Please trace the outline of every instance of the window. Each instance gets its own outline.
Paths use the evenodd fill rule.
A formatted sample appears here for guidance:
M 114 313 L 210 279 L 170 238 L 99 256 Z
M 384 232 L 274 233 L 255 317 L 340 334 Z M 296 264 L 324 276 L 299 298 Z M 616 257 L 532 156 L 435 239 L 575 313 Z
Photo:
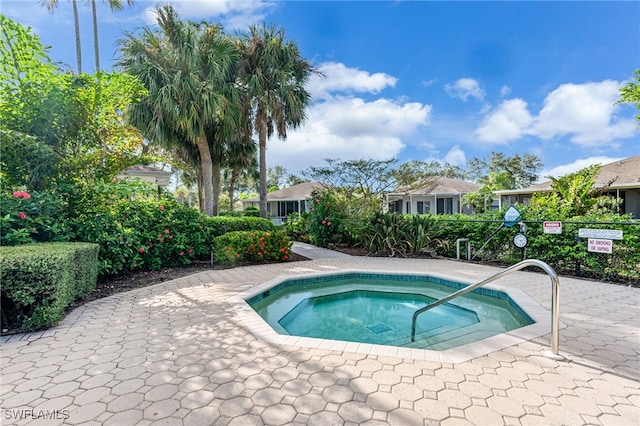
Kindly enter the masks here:
M 299 212 L 298 211 L 297 207 L 298 203 L 295 201 L 282 201 L 278 202 L 278 216 L 281 217 L 286 217 L 290 214 Z
M 453 214 L 453 198 L 441 198 L 437 199 L 437 204 L 436 206 L 437 210 L 436 214 Z
M 430 201 L 418 201 L 417 204 L 417 213 L 420 214 L 428 214 L 430 211 Z

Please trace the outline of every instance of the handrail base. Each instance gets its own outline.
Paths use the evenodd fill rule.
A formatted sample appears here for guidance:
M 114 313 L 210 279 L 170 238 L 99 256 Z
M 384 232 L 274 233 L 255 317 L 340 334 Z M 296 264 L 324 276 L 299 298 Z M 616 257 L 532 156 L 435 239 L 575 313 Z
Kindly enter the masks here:
M 549 358 L 558 361 L 568 361 L 570 360 L 566 357 L 562 355 L 557 353 L 553 353 L 552 351 L 548 350 L 543 353 L 543 355 L 547 358 Z

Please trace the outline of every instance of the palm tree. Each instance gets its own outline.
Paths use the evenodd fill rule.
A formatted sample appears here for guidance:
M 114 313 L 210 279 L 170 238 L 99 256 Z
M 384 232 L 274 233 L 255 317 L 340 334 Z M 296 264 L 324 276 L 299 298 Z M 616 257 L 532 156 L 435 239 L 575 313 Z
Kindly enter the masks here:
M 78 74 L 82 74 L 82 62 L 81 45 L 79 23 L 77 4 L 77 0 L 71 0 L 73 10 L 76 45 L 76 50 L 78 70 Z M 96 0 L 86 0 L 91 4 L 92 10 L 94 45 L 94 49 L 96 68 L 96 72 L 100 72 L 99 55 L 98 30 L 96 6 Z M 40 0 L 41 4 L 47 7 L 48 11 L 52 13 L 59 7 L 59 0 Z M 111 10 L 114 11 L 123 9 L 124 0 L 106 0 Z M 134 3 L 134 0 L 126 0 L 127 4 L 131 7 Z
M 146 138 L 166 146 L 185 144 L 197 147 L 201 166 L 204 197 L 204 212 L 209 215 L 217 215 L 221 157 L 224 150 L 221 146 L 230 129 L 239 119 L 237 91 L 233 85 L 238 54 L 233 41 L 223 33 L 220 27 L 202 23 L 181 22 L 173 7 L 169 5 L 157 8 L 159 31 L 153 31 L 147 26 L 138 38 L 128 32 L 120 42 L 123 57 L 118 65 L 127 72 L 139 78 L 148 90 L 148 95 L 128 110 L 128 118 L 132 124 L 140 129 Z
M 93 30 L 94 40 L 94 46 L 95 62 L 96 72 L 100 72 L 99 51 L 98 32 L 98 28 L 96 8 L 96 0 L 87 0 L 91 2 L 92 12 Z M 112 12 L 113 11 L 118 11 L 123 9 L 124 0 L 106 0 Z M 129 6 L 133 6 L 135 0 L 125 0 Z
M 82 74 L 82 63 L 81 44 L 79 24 L 77 5 L 77 0 L 71 0 L 73 12 L 74 20 L 75 37 L 78 74 Z M 45 6 L 49 12 L 53 13 L 57 9 L 59 4 L 59 0 L 40 0 L 40 3 Z
M 304 87 L 311 74 L 316 72 L 307 60 L 302 59 L 297 45 L 292 41 L 285 42 L 284 30 L 265 25 L 260 26 L 252 25 L 239 42 L 242 55 L 238 68 L 239 83 L 249 96 L 250 110 L 254 129 L 258 134 L 260 178 L 259 182 L 260 216 L 267 217 L 266 156 L 266 143 L 275 131 L 280 139 L 287 139 L 287 127 L 296 128 L 306 119 L 306 108 L 310 101 L 310 95 Z

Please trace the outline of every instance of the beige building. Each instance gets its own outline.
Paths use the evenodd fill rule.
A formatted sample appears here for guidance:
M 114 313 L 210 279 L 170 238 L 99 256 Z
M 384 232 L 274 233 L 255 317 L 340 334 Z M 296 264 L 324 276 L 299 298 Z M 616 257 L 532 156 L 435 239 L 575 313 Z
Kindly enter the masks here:
M 272 192 L 267 194 L 267 211 L 270 218 L 277 224 L 281 223 L 291 214 L 297 213 L 299 215 L 308 210 L 307 201 L 311 198 L 311 194 L 313 190 L 325 188 L 322 184 L 317 182 L 307 182 Z M 253 197 L 241 201 L 244 209 L 251 206 L 255 207 L 259 207 L 259 197 Z
M 388 212 L 396 212 L 406 214 L 431 214 L 435 215 L 444 214 L 453 214 L 457 213 L 470 214 L 473 212 L 473 207 L 463 204 L 463 195 L 476 191 L 481 188 L 481 185 L 471 182 L 443 177 L 437 177 L 434 179 L 428 179 L 421 185 L 419 184 L 411 187 L 401 188 L 386 194 L 386 203 Z
M 622 200 L 621 214 L 631 213 L 634 219 L 640 218 L 640 156 L 634 156 L 608 164 L 602 165 L 600 172 L 595 181 L 594 188 L 601 188 L 608 194 Z M 524 204 L 528 204 L 535 193 L 547 193 L 552 192 L 551 181 L 548 181 L 521 189 L 511 190 L 501 190 L 495 192 L 499 199 L 499 208 L 507 207 L 517 203 Z

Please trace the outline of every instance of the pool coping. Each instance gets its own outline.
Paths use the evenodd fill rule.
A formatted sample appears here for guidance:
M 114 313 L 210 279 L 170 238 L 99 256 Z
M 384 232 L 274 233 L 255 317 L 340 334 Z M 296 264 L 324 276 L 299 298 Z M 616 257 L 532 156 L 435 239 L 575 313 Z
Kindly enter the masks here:
M 528 314 L 536 323 L 472 343 L 441 351 L 362 343 L 285 335 L 279 334 L 257 313 L 249 305 L 246 300 L 260 294 L 284 281 L 294 279 L 306 279 L 338 274 L 360 273 L 382 275 L 407 275 L 432 277 L 470 285 L 476 283 L 471 280 L 438 273 L 411 272 L 407 273 L 388 270 L 366 270 L 354 268 L 340 268 L 340 270 L 327 271 L 279 276 L 259 284 L 231 297 L 227 300 L 243 323 L 258 340 L 277 345 L 289 345 L 302 347 L 381 356 L 389 356 L 416 360 L 449 363 L 459 363 L 543 336 L 551 333 L 551 313 L 522 290 L 504 285 L 492 283 L 482 287 L 484 288 L 504 292 Z M 566 327 L 561 321 L 560 328 Z

